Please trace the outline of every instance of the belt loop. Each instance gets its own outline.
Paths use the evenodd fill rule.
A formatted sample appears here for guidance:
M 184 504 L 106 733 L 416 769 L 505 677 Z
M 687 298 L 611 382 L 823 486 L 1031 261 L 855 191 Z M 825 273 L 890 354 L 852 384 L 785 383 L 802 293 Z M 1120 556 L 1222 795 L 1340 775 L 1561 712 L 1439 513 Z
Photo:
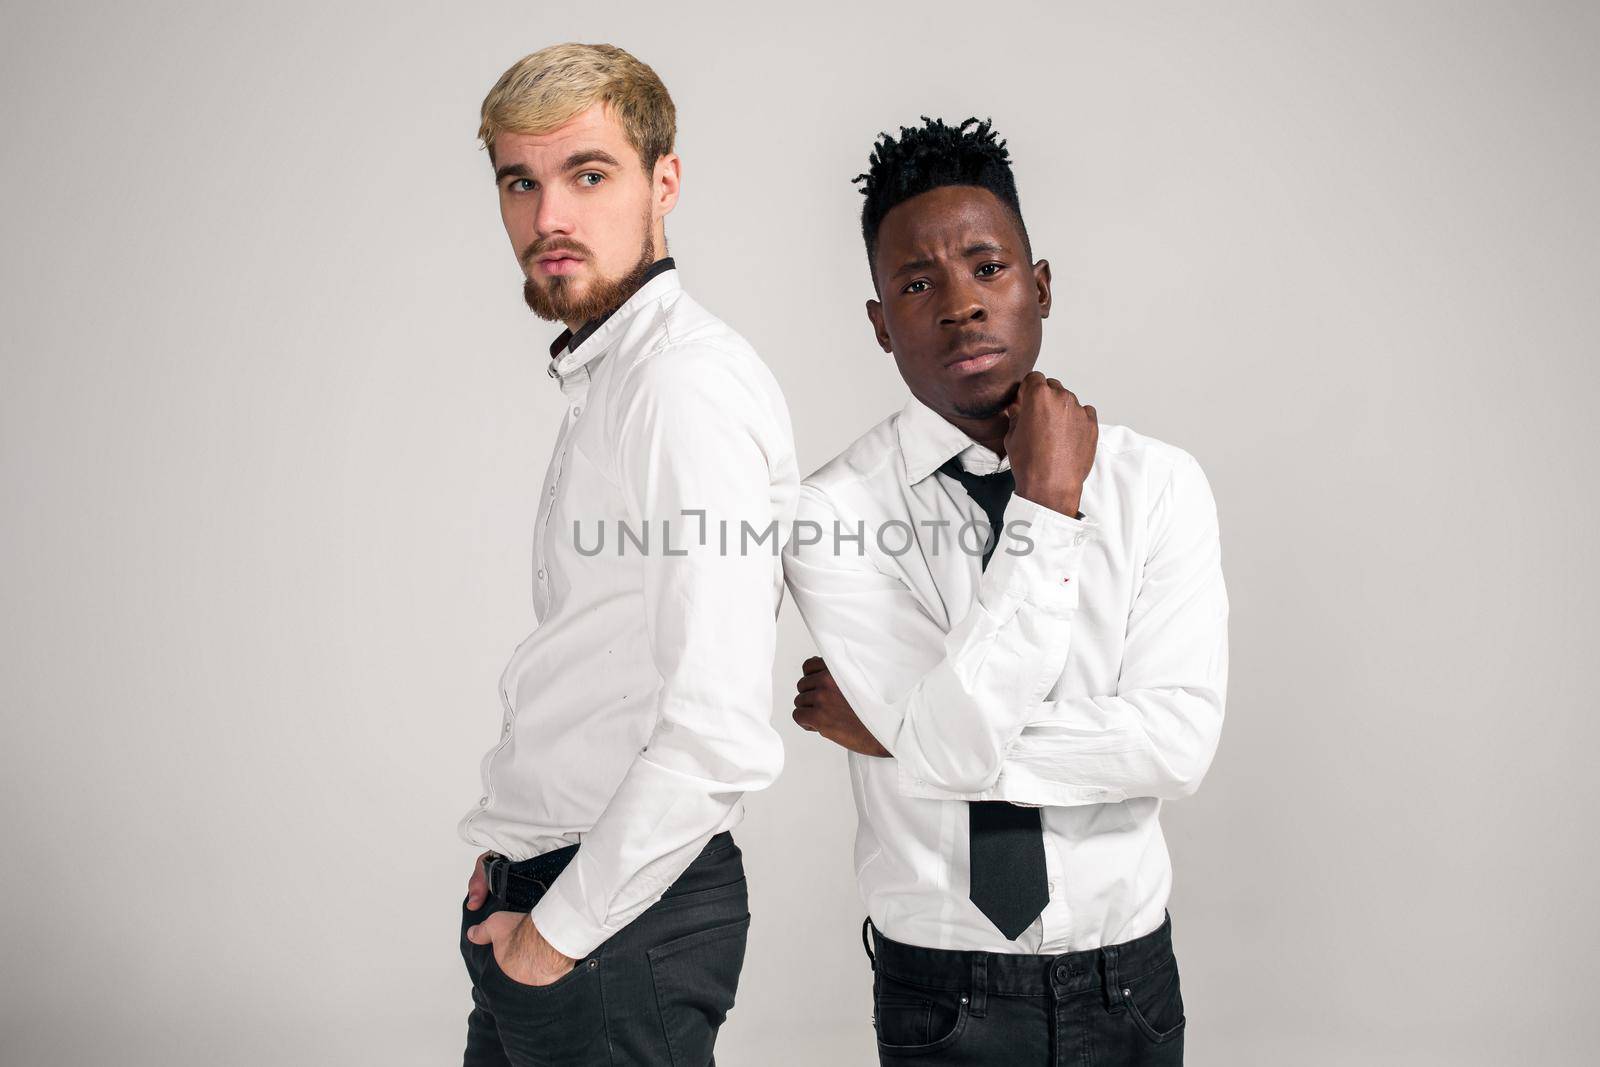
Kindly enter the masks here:
M 1108 1011 L 1112 1014 L 1119 1014 L 1124 1010 L 1125 1000 L 1118 974 L 1117 963 L 1118 947 L 1109 945 L 1101 950 L 1101 956 L 1103 967 L 1104 992 Z
M 977 951 L 972 953 L 972 969 L 970 999 L 970 1015 L 974 1018 L 984 1018 L 986 1013 L 987 973 L 988 956 L 987 952 Z
M 876 972 L 876 960 L 869 941 L 869 934 L 868 932 L 871 925 L 870 915 L 864 919 L 861 933 L 863 946 L 870 961 L 872 969 Z

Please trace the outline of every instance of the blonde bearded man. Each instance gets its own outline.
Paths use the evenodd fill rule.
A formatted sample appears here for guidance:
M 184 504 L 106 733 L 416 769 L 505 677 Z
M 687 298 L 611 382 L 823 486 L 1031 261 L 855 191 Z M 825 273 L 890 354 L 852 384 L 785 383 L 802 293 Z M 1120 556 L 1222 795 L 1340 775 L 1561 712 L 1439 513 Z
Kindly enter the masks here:
M 504 714 L 499 738 L 483 760 L 483 795 L 461 820 L 461 837 L 482 849 L 464 900 L 461 944 L 473 994 L 465 1065 L 706 1064 L 737 988 L 749 920 L 742 857 L 729 832 L 743 817 L 742 794 L 770 785 L 783 763 L 780 741 L 770 722 L 770 679 L 783 577 L 778 552 L 792 517 L 798 483 L 788 413 L 773 376 L 745 341 L 686 295 L 666 246 L 664 218 L 677 202 L 680 180 L 673 102 L 655 72 L 620 48 L 567 44 L 541 50 L 508 69 L 484 100 L 480 133 L 494 170 L 502 219 L 525 278 L 524 297 L 536 315 L 567 326 L 549 349 L 548 371 L 566 406 L 539 499 L 533 558 L 536 629 L 516 650 L 501 679 Z

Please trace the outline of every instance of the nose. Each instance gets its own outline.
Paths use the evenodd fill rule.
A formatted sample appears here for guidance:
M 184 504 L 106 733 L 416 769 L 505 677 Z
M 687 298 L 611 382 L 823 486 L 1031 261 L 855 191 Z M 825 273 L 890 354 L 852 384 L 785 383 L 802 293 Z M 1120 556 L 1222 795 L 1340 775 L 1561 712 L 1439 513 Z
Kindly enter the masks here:
M 963 326 L 969 323 L 986 321 L 986 310 L 977 294 L 969 289 L 955 289 L 950 291 L 950 299 L 941 311 L 940 324 L 944 326 Z
M 535 231 L 538 237 L 542 239 L 554 236 L 572 236 L 573 224 L 570 212 L 570 202 L 557 190 L 547 187 L 541 191 L 533 220 Z

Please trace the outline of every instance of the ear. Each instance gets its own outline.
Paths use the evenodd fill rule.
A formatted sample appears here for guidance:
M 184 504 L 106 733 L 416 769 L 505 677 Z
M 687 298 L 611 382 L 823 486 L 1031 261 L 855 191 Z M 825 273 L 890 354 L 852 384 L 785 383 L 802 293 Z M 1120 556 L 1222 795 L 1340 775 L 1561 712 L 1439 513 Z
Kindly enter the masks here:
M 672 211 L 678 201 L 681 177 L 681 158 L 675 153 L 667 153 L 658 159 L 653 170 L 652 179 L 652 209 L 654 221 L 659 221 Z
M 1041 318 L 1048 318 L 1052 304 L 1051 281 L 1050 267 L 1047 260 L 1041 259 L 1033 265 L 1033 273 L 1035 280 Z
M 877 342 L 884 352 L 892 354 L 893 350 L 891 341 L 887 331 L 881 302 L 875 298 L 866 302 L 865 308 L 869 319 L 872 324 Z

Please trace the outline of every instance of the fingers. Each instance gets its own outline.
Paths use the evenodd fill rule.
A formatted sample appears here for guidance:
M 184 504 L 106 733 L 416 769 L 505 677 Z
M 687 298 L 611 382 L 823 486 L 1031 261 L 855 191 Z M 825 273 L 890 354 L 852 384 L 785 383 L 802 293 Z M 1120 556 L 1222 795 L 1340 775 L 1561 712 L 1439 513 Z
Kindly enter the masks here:
M 473 872 L 469 879 L 467 895 L 467 906 L 469 910 L 477 910 L 487 897 L 487 884 L 484 872 L 484 860 L 493 853 L 485 852 L 478 856 L 475 862 Z
M 524 913 L 501 911 L 490 916 L 483 921 L 468 928 L 467 937 L 474 944 L 489 945 L 505 936 L 516 926 Z
M 1041 371 L 1031 371 L 1022 379 L 1015 397 L 1004 410 L 1007 416 L 1014 419 L 1025 398 L 1042 391 L 1053 396 L 1064 396 L 1075 404 L 1079 403 L 1076 394 L 1065 386 L 1063 382 L 1054 377 L 1047 377 Z
M 824 672 L 802 676 L 797 682 L 797 690 L 802 693 L 813 691 L 830 686 L 832 681 L 831 674 Z
M 799 708 L 793 713 L 792 718 L 802 729 L 812 732 L 817 732 L 817 728 L 814 722 L 815 709 L 809 707 Z
M 820 657 L 813 656 L 805 660 L 802 665 L 802 671 L 804 675 L 809 675 L 821 672 L 825 672 L 827 668 L 824 660 Z

